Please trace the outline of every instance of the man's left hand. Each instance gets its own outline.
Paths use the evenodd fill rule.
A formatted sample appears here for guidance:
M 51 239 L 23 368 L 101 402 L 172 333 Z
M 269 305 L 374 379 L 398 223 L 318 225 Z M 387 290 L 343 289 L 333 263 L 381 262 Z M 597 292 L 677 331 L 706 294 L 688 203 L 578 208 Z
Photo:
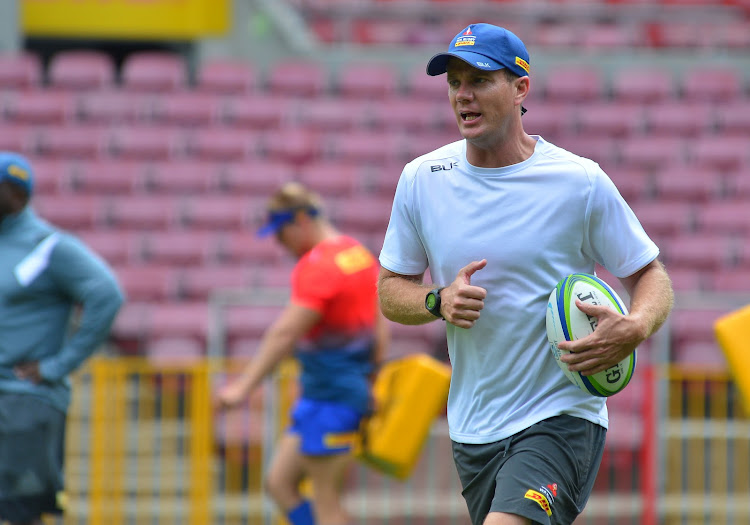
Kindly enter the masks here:
M 40 373 L 39 364 L 38 360 L 19 364 L 14 367 L 14 372 L 19 379 L 31 381 L 36 384 L 42 383 L 43 379 Z

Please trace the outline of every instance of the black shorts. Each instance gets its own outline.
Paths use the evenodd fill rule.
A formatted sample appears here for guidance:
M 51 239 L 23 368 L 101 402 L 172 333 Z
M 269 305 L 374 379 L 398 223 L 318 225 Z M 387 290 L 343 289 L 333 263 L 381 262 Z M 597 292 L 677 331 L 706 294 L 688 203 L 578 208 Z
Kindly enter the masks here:
M 0 521 L 28 522 L 45 514 L 59 514 L 58 495 L 63 491 L 63 470 L 65 414 L 48 403 L 34 396 L 0 392 Z
M 583 510 L 593 487 L 603 453 L 607 429 L 583 419 L 567 415 L 561 415 L 540 422 L 504 440 L 487 444 L 471 444 L 453 443 L 453 455 L 473 525 L 481 525 L 489 512 L 501 512 L 519 515 L 543 525 L 570 525 Z

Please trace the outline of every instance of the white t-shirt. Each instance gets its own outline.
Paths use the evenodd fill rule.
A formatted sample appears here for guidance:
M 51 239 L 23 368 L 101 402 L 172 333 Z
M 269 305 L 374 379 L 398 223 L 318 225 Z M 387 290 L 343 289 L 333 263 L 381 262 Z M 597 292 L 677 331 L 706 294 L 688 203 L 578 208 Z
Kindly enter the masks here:
M 477 168 L 467 163 L 465 140 L 457 141 L 407 163 L 398 182 L 390 220 L 380 258 L 381 266 L 400 275 L 417 275 L 429 268 L 434 283 L 449 285 L 464 265 L 487 258 L 487 266 L 473 275 L 470 283 L 488 290 L 480 318 L 470 330 L 446 324 L 449 354 L 453 369 L 448 405 L 449 436 L 458 443 L 489 443 L 504 439 L 543 419 L 565 413 L 608 427 L 606 401 L 582 391 L 568 381 L 554 360 L 546 340 L 545 309 L 550 292 L 561 278 L 575 272 L 593 273 L 597 262 L 619 278 L 631 275 L 656 258 L 659 252 L 609 178 L 594 161 L 577 156 L 534 136 L 538 143 L 532 156 L 519 164 L 497 169 Z

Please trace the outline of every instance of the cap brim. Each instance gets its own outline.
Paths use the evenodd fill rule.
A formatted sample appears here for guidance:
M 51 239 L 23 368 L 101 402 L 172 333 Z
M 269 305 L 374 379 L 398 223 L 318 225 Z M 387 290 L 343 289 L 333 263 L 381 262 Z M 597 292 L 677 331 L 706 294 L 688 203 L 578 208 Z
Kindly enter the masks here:
M 458 58 L 475 68 L 487 71 L 494 71 L 505 68 L 505 66 L 481 54 L 467 51 L 461 51 L 459 52 L 445 52 L 436 54 L 429 60 L 426 70 L 427 74 L 431 76 L 437 76 L 446 73 L 448 60 L 452 57 Z
M 264 238 L 276 233 L 280 228 L 279 224 L 272 223 L 268 223 L 257 230 L 256 235 L 260 238 Z

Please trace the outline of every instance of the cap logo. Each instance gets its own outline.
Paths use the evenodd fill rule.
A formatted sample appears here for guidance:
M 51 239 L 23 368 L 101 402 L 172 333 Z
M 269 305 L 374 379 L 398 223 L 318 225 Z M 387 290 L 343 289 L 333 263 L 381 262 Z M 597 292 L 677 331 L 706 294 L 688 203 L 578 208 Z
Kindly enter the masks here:
M 515 60 L 516 64 L 522 68 L 528 73 L 530 73 L 530 67 L 528 63 L 528 62 L 521 58 L 516 56 Z
M 473 34 L 470 28 L 471 27 L 467 27 L 466 31 L 462 34 L 465 35 L 471 35 Z
M 471 46 L 475 45 L 475 41 L 476 37 L 474 36 L 461 36 L 456 39 L 456 41 L 453 47 L 467 46 Z
M 29 178 L 28 172 L 19 166 L 12 164 L 7 167 L 7 173 L 15 177 L 24 181 L 27 181 Z

